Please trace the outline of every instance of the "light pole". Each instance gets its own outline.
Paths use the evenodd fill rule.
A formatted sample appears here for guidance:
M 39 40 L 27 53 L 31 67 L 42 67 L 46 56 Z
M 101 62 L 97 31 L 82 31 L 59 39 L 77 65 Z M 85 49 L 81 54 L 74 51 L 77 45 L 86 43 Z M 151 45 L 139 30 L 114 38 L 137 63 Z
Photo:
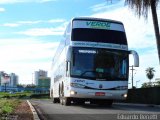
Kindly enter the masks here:
M 33 84 L 33 72 L 32 74 L 32 86 Z
M 132 72 L 131 76 L 132 75 L 131 79 L 132 81 L 132 90 L 133 88 L 133 72 L 135 69 L 134 70 L 133 65 L 129 67 L 133 67 L 130 69 Z

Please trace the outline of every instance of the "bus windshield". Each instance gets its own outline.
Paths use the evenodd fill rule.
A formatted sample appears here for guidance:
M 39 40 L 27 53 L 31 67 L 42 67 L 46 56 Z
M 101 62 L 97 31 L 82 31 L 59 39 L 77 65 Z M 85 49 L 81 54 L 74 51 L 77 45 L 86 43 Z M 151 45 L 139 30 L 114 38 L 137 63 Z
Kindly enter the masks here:
M 116 50 L 112 50 L 97 48 L 73 48 L 73 51 L 71 65 L 71 77 L 82 78 L 86 79 L 101 80 L 105 80 L 103 81 L 109 80 L 107 81 L 114 80 L 128 80 L 128 64 L 129 66 L 128 57 L 128 52 L 126 51 Z

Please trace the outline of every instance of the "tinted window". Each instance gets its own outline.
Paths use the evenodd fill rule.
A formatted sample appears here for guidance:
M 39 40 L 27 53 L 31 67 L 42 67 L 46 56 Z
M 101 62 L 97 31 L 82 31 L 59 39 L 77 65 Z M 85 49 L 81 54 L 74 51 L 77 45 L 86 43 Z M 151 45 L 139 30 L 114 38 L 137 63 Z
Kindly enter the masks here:
M 81 28 L 76 28 L 72 30 L 72 41 L 83 41 L 98 42 L 109 43 L 120 44 L 127 45 L 127 41 L 126 37 L 125 32 L 111 30 L 97 29 Z

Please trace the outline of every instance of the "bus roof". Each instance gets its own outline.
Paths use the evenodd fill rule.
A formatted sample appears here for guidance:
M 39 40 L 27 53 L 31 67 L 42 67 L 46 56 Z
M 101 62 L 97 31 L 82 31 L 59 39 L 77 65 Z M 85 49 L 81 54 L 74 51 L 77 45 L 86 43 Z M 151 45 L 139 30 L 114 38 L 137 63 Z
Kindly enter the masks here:
M 72 21 L 77 20 L 87 20 L 98 21 L 111 22 L 120 24 L 124 24 L 122 22 L 114 20 L 101 18 L 89 17 L 76 17 L 72 19 Z

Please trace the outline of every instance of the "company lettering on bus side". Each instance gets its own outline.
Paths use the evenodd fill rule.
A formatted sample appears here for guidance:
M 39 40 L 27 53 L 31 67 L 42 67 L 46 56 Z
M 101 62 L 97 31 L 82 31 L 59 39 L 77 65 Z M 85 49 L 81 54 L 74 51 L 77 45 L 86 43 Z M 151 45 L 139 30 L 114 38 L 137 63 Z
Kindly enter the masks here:
M 103 22 L 95 21 L 88 21 L 87 20 L 86 25 L 91 27 L 92 28 L 99 28 L 106 29 L 110 29 L 111 23 L 107 22 Z

